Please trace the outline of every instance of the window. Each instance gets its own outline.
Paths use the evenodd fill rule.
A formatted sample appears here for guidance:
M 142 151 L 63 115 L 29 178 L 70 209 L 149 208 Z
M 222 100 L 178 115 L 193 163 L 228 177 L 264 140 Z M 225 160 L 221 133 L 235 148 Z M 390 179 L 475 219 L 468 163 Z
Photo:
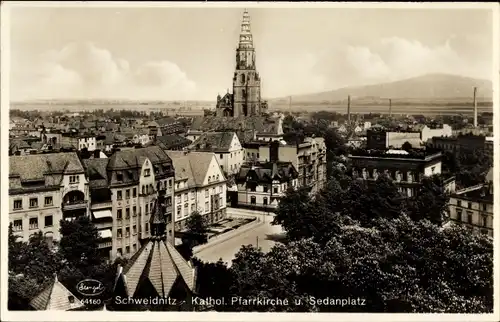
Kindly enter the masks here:
M 117 218 L 118 220 L 122 220 L 122 209 L 118 209 L 117 212 Z
M 137 250 L 137 245 L 135 244 L 133 244 L 133 252 L 135 253 Z
M 133 225 L 133 234 L 136 235 L 137 233 L 137 226 L 135 225 Z
M 184 196 L 184 201 L 187 201 L 188 199 L 188 193 L 185 193 Z
M 487 227 L 488 225 L 488 221 L 487 216 L 483 216 L 482 219 L 482 226 Z
M 145 224 L 145 231 L 148 232 L 149 232 L 149 224 L 147 221 Z
M 223 159 L 223 154 L 220 154 L 220 159 Z
M 135 217 L 137 215 L 137 211 L 136 206 L 133 206 L 132 211 L 133 216 Z
M 122 248 L 118 248 L 117 251 L 117 255 L 120 256 L 122 255 Z
M 209 210 L 209 202 L 205 202 L 205 212 L 208 212 Z
M 207 189 L 205 189 L 205 197 L 208 198 L 209 196 L 209 190 Z
M 168 181 L 168 185 L 171 189 L 172 185 L 172 179 L 169 179 Z
M 250 189 L 251 192 L 255 192 L 256 191 L 256 187 L 255 186 L 251 186 Z
M 487 211 L 487 204 L 484 204 L 482 205 L 483 211 Z
M 208 181 L 210 184 L 211 180 L 211 176 L 208 177 Z
M 69 182 L 70 184 L 74 184 L 79 182 L 79 176 L 77 175 L 73 175 L 69 177 Z
M 49 227 L 53 226 L 53 216 L 51 215 L 47 216 L 45 216 L 45 224 L 44 222 L 45 227 Z
M 117 181 L 123 181 L 123 173 L 119 172 L 118 171 L 116 175 Z
M 184 216 L 187 216 L 189 214 L 188 203 L 185 203 L 184 206 Z
M 146 214 L 149 213 L 149 204 L 146 204 L 145 207 L 145 212 Z
M 69 297 L 68 295 L 68 300 L 70 304 L 72 304 L 76 301 L 75 300 L 74 296 L 70 295 Z
M 130 235 L 130 228 L 128 227 L 126 227 L 126 237 L 129 237 Z
M 256 197 L 255 196 L 251 196 L 251 204 L 254 205 L 256 204 Z
M 470 202 L 468 202 L 468 209 L 472 209 L 472 203 Z
M 119 190 L 117 192 L 117 200 L 122 200 L 122 192 L 123 191 Z
M 53 198 L 52 196 L 49 196 L 45 197 L 44 205 L 47 206 L 51 206 L 53 203 Z
M 274 193 L 278 193 L 279 188 L 278 187 L 274 187 L 273 190 Z
M 38 198 L 30 198 L 30 208 L 34 208 L 38 207 Z
M 142 186 L 142 195 L 145 195 L 145 186 Z
M 122 229 L 120 228 L 118 229 L 117 230 L 117 238 L 122 238 Z
M 130 252 L 130 246 L 126 246 L 126 254 L 129 254 Z
M 195 211 L 195 204 L 193 203 L 192 202 L 190 211 L 191 213 Z
M 38 218 L 34 217 L 35 218 L 30 218 L 29 221 L 29 229 L 38 229 Z
M 20 199 L 16 200 L 14 200 L 14 208 L 15 210 L 22 209 L 22 200 Z
M 260 153 L 257 153 L 257 158 L 260 158 Z
M 151 172 L 149 168 L 147 169 L 145 169 L 144 172 L 144 177 L 149 177 L 151 174 Z
M 195 192 L 193 191 L 190 192 L 191 196 L 191 200 L 194 200 L 195 198 Z
M 181 206 L 179 206 L 181 205 L 177 206 L 177 210 L 176 217 L 179 218 L 180 218 L 181 214 Z
M 263 192 L 267 193 L 269 189 L 270 188 L 266 185 L 264 185 L 263 190 Z
M 461 221 L 466 221 L 464 220 L 463 220 L 462 215 L 462 210 L 458 208 L 456 210 L 457 215 L 456 219 Z
M 216 175 L 216 179 L 218 182 L 219 178 L 219 174 Z
M 223 199 L 221 196 L 219 199 L 219 208 L 222 208 L 223 206 Z
M 23 226 L 22 219 L 18 219 L 20 220 L 14 220 L 13 226 L 13 230 L 16 231 L 21 231 L 23 230 Z
M 222 193 L 222 189 L 223 190 L 221 185 L 220 187 L 219 185 L 218 189 L 219 193 Z
M 133 198 L 135 198 L 137 197 L 137 188 L 133 188 L 133 196 L 132 194 Z
M 127 189 L 125 195 L 125 199 L 130 199 L 130 189 Z
M 224 171 L 224 167 L 221 165 L 220 167 L 222 171 Z
M 125 213 L 126 211 L 126 218 L 124 219 L 129 219 L 130 217 L 130 208 L 126 208 Z
M 468 224 L 472 224 L 473 220 L 472 216 L 472 212 L 468 211 L 467 214 L 467 222 Z
M 263 205 L 268 205 L 268 199 L 269 198 L 265 197 L 263 199 Z
M 461 207 L 461 200 L 457 200 L 457 206 L 460 207 Z

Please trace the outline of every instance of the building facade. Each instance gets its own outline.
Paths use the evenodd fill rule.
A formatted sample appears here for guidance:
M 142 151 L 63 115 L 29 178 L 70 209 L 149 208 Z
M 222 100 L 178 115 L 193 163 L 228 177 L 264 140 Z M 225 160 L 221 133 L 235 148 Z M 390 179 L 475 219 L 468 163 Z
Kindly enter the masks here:
M 265 162 L 267 163 L 246 164 L 241 168 L 239 173 L 235 180 L 237 187 L 237 202 L 238 206 L 267 209 L 271 208 L 274 209 L 278 207 L 280 199 L 283 197 L 288 188 L 294 188 L 298 187 L 298 180 L 299 174 L 291 162 Z
M 298 187 L 307 187 L 311 189 L 311 193 L 315 193 L 322 189 L 326 184 L 327 180 L 326 151 L 326 146 L 323 138 L 315 137 L 317 138 L 306 138 L 301 144 L 290 145 L 280 141 L 266 142 L 256 141 L 245 144 L 245 161 L 248 162 L 290 162 L 298 172 Z
M 208 152 L 170 151 L 166 151 L 169 156 L 172 160 L 176 171 L 175 178 L 174 219 L 176 231 L 182 232 L 185 228 L 186 219 L 194 212 L 196 211 L 206 218 L 207 223 L 214 223 L 226 218 L 226 190 L 227 192 L 226 179 L 214 153 Z
M 215 154 L 221 169 L 226 175 L 234 175 L 238 173 L 244 159 L 244 150 L 235 132 L 207 132 L 203 134 L 194 142 L 188 147 L 189 150 L 203 152 L 211 152 Z
M 422 151 L 384 150 L 365 150 L 361 149 L 349 155 L 350 166 L 353 178 L 359 178 L 365 180 L 374 181 L 382 174 L 388 175 L 398 186 L 400 192 L 410 197 L 415 196 L 424 177 L 442 173 L 442 155 L 440 152 L 432 153 L 427 153 Z M 454 191 L 455 182 L 453 177 L 445 180 L 445 190 Z
M 155 201 L 160 195 L 165 197 L 165 214 L 166 229 L 165 234 L 167 239 L 173 240 L 174 230 L 172 219 L 172 202 L 174 194 L 174 170 L 172 161 L 166 153 L 157 146 L 117 151 L 109 159 L 94 159 L 84 160 L 91 187 L 91 200 L 92 218 L 104 239 L 100 246 L 103 255 L 107 255 L 112 260 L 121 256 L 129 257 L 136 253 L 141 246 L 151 235 L 150 224 L 149 220 Z
M 41 231 L 49 242 L 60 239 L 59 229 L 61 219 L 71 220 L 79 216 L 88 214 L 89 189 L 83 166 L 76 153 L 52 153 L 23 156 L 10 156 L 9 161 L 9 219 L 13 226 L 14 233 L 26 242 L 32 234 Z

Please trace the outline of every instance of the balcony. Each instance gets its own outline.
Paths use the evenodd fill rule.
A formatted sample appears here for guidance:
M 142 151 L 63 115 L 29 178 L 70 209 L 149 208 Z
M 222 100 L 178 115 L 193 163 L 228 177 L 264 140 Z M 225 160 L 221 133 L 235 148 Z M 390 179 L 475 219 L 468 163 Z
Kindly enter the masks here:
M 68 201 L 62 204 L 63 211 L 77 210 L 80 209 L 86 209 L 88 202 L 87 200 L 78 200 L 74 201 Z
M 112 202 L 110 201 L 107 201 L 103 202 L 95 202 L 91 204 L 91 210 L 96 210 L 106 208 L 111 208 L 112 206 Z
M 100 249 L 112 247 L 112 241 L 105 241 L 107 242 L 103 242 L 99 243 L 98 248 Z

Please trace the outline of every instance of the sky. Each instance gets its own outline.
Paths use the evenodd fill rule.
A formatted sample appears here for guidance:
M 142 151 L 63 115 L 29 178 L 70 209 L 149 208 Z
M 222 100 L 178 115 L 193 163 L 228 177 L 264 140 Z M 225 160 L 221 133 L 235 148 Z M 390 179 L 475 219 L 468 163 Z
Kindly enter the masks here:
M 241 8 L 84 8 L 12 7 L 10 14 L 10 98 L 15 101 L 38 99 L 91 99 L 184 100 L 215 100 L 217 94 L 231 90 L 235 63 L 235 55 L 243 12 Z M 326 91 L 348 86 L 357 86 L 394 81 L 430 73 L 446 73 L 491 80 L 493 67 L 492 12 L 487 9 L 426 9 L 248 8 L 256 55 L 257 70 L 261 74 L 263 99 Z

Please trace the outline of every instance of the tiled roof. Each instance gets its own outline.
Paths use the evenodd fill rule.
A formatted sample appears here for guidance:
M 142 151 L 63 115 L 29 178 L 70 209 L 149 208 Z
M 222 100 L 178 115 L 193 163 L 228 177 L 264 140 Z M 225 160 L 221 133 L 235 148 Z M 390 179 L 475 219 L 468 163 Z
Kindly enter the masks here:
M 107 166 L 110 159 L 104 158 L 88 159 L 83 160 L 84 166 L 86 170 L 86 173 L 89 179 L 89 188 L 93 189 L 104 188 L 108 187 L 108 183 Z
M 176 281 L 182 280 L 190 291 L 194 292 L 196 275 L 194 269 L 171 244 L 162 240 L 153 238 L 142 247 L 130 260 L 128 265 L 124 268 L 122 273 L 119 277 L 125 283 L 127 295 L 134 296 L 144 283 L 149 281 L 159 296 L 168 297 Z
M 83 173 L 84 169 L 83 166 L 75 152 L 69 152 L 67 153 L 59 153 L 39 154 L 23 156 L 11 156 L 9 159 L 10 164 L 9 169 L 9 177 L 21 179 L 19 180 L 9 180 L 10 182 L 9 189 L 21 189 L 23 181 L 44 181 L 46 186 L 60 185 L 64 174 L 73 173 Z
M 202 135 L 190 145 L 190 149 L 201 151 L 226 152 L 228 152 L 231 147 L 231 144 L 235 135 L 235 132 L 207 132 Z
M 248 176 L 259 182 L 269 182 L 273 180 L 279 180 L 280 182 L 284 182 L 289 180 L 293 178 L 297 178 L 298 173 L 292 164 L 288 162 L 284 162 L 274 163 L 268 162 L 268 163 L 252 166 L 248 165 L 244 165 L 241 167 L 236 179 L 237 182 L 245 182 Z
M 209 168 L 210 164 L 215 156 L 213 153 L 207 152 L 196 152 L 174 151 L 166 151 L 172 160 L 175 168 L 175 176 L 176 180 L 188 179 L 187 186 L 199 186 L 203 185 L 204 180 Z
M 249 137 L 249 132 L 255 131 L 262 134 L 279 134 L 279 119 L 275 118 L 269 118 L 257 116 L 251 117 L 241 117 L 237 118 L 229 117 L 224 117 L 208 116 L 206 117 L 198 117 L 194 119 L 190 129 L 194 131 L 227 131 L 231 130 L 237 133 L 240 140 Z
M 181 147 L 185 147 L 192 143 L 192 141 L 186 138 L 179 135 L 173 134 L 171 135 L 160 136 L 156 137 L 156 145 L 160 146 L 163 150 L 175 149 Z
M 57 280 L 56 276 L 47 288 L 46 288 L 30 302 L 30 305 L 37 310 L 60 310 L 65 311 L 72 310 L 83 307 L 85 305 L 76 297 L 63 285 Z M 70 297 L 72 297 L 73 301 L 71 304 Z

